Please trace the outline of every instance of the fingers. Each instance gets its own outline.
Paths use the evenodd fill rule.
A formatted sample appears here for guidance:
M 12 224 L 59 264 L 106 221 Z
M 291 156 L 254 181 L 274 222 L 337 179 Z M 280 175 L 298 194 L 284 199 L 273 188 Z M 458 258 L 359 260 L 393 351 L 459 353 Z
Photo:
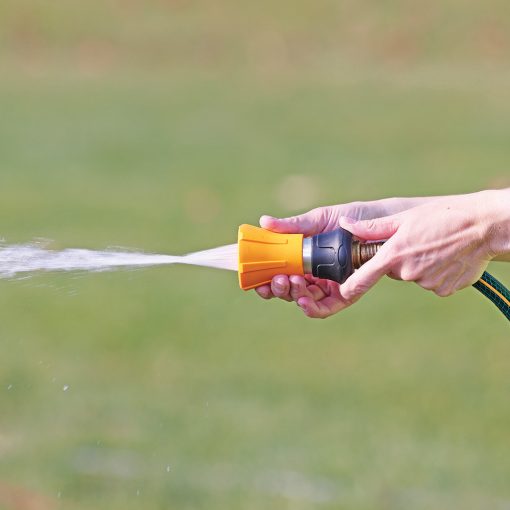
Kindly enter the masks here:
M 258 287 L 255 290 L 260 297 L 267 300 L 272 298 L 277 297 L 286 301 L 293 301 L 297 302 L 301 297 L 307 297 L 313 300 L 322 300 L 327 294 L 324 288 L 300 275 L 293 275 L 289 277 L 282 275 L 278 275 L 272 279 L 271 284 Z
M 267 286 L 259 287 L 258 294 L 267 299 L 267 296 L 275 296 L 286 301 L 295 301 L 307 316 L 311 318 L 327 318 L 349 305 L 342 300 L 338 285 L 332 285 L 328 290 L 323 286 L 328 284 L 317 279 L 316 283 L 302 276 L 294 275 L 288 277 L 281 275 L 274 278 L 271 283 L 271 287 Z
M 340 226 L 360 238 L 366 240 L 376 240 L 387 239 L 394 235 L 400 226 L 399 215 L 390 216 L 367 220 L 356 221 L 351 218 L 343 217 L 340 218 Z
M 319 300 L 324 298 L 326 294 L 324 292 L 319 286 L 313 284 L 309 284 L 305 277 L 297 275 L 293 275 L 289 277 L 290 287 L 290 295 L 294 301 L 298 302 L 299 299 L 303 297 L 308 297 L 314 300 Z
M 332 296 L 329 296 L 321 300 L 316 301 L 308 297 L 303 297 L 298 300 L 297 304 L 303 311 L 307 317 L 314 318 L 324 319 L 337 313 L 348 306 L 342 300 Z
M 268 300 L 273 298 L 274 296 L 272 292 L 271 291 L 271 286 L 269 285 L 264 285 L 255 289 L 256 293 L 262 298 Z
M 280 219 L 265 215 L 260 218 L 260 226 L 271 231 L 281 233 L 301 233 L 306 236 L 310 236 L 320 232 L 326 228 L 329 218 L 329 209 L 326 207 L 321 207 L 310 211 L 304 214 L 287 218 Z
M 290 282 L 288 276 L 284 275 L 279 275 L 274 277 L 271 283 L 271 291 L 275 297 L 277 297 L 286 301 L 292 301 L 292 297 L 290 295 Z
M 481 270 L 476 268 L 466 269 L 465 265 L 458 263 L 451 266 L 445 271 L 439 272 L 433 275 L 428 275 L 415 281 L 423 289 L 434 292 L 438 297 L 447 297 L 464 288 L 471 286 L 478 278 Z
M 305 315 L 311 318 L 319 318 L 323 319 L 330 316 L 347 307 L 350 303 L 346 302 L 341 296 L 338 284 L 315 278 L 308 275 L 306 277 L 297 275 L 288 276 L 280 275 L 273 278 L 271 285 L 265 285 L 256 289 L 257 294 L 265 299 L 270 299 L 273 297 L 278 297 L 286 301 L 295 301 L 297 305 L 301 308 Z
M 295 275 L 289 276 L 290 288 L 290 295 L 295 302 L 301 297 L 308 295 L 306 287 L 306 281 L 303 276 Z
M 344 300 L 351 304 L 357 301 L 381 279 L 386 273 L 390 271 L 391 263 L 391 258 L 386 255 L 388 249 L 388 245 L 384 245 L 378 253 L 350 276 L 345 283 L 340 286 L 340 293 Z
M 392 260 L 390 254 L 390 244 L 388 241 L 372 259 L 367 262 L 351 276 L 341 285 L 340 292 L 343 298 L 352 304 L 359 299 L 369 290 L 387 273 L 391 273 Z M 358 221 L 345 217 L 340 217 L 340 226 L 360 238 L 366 240 L 378 240 L 391 238 L 399 229 L 401 219 L 399 213 L 395 215 L 372 219 Z M 392 277 L 398 277 L 392 273 Z

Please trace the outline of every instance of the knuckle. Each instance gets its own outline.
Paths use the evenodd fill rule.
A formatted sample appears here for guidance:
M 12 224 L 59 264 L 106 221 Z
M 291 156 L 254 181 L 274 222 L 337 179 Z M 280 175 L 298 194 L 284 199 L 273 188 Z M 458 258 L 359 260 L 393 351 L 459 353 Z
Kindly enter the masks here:
M 382 249 L 376 254 L 381 265 L 384 269 L 385 268 L 389 273 L 392 267 L 393 268 L 401 262 L 400 257 L 397 251 L 392 247 L 388 245 L 384 245 Z
M 301 296 L 302 298 L 302 293 L 298 292 L 294 290 L 291 290 L 290 295 L 290 297 L 293 299 L 291 300 L 297 301 Z
M 418 278 L 418 272 L 413 268 L 412 268 L 405 267 L 401 269 L 400 274 L 400 278 L 404 281 L 416 281 Z
M 290 294 L 293 295 L 300 295 L 302 294 L 304 285 L 302 283 L 299 279 L 299 277 L 290 276 Z
M 430 291 L 434 290 L 436 286 L 434 282 L 426 281 L 420 281 L 418 282 L 417 282 L 419 286 L 426 290 Z
M 440 288 L 436 290 L 435 289 L 435 294 L 440 297 L 447 297 L 451 295 L 453 293 L 451 289 L 447 288 Z
M 366 292 L 367 288 L 367 286 L 361 282 L 356 282 L 356 283 L 352 285 L 348 294 L 351 298 L 352 299 Z
M 273 280 L 271 284 L 271 290 L 273 294 L 279 297 L 286 296 L 289 292 L 289 287 L 288 282 L 284 281 L 277 281 Z
M 399 245 L 395 244 L 394 244 L 388 252 L 387 255 L 388 258 L 391 262 L 392 266 L 398 266 L 402 267 L 403 264 L 405 260 L 404 251 Z
M 366 229 L 366 230 L 370 230 L 370 231 L 375 229 L 377 225 L 376 226 L 376 221 L 373 219 L 368 219 L 370 220 L 365 220 L 364 225 Z
M 320 207 L 313 210 L 314 214 L 314 216 L 321 225 L 323 225 L 327 224 L 330 215 L 330 211 L 329 208 L 325 207 Z
M 263 285 L 256 288 L 255 287 L 255 292 L 260 295 L 262 296 L 267 295 L 271 293 L 270 286 L 268 285 Z
M 348 307 L 353 305 L 361 298 L 365 291 L 364 290 L 363 291 L 361 286 L 356 286 L 355 288 L 343 293 L 343 298 L 345 303 L 345 307 Z

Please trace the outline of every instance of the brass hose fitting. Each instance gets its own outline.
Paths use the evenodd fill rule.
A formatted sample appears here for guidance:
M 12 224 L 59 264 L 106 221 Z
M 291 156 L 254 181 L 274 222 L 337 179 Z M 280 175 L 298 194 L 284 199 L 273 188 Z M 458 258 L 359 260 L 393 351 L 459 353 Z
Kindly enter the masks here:
M 380 242 L 362 243 L 359 241 L 352 241 L 352 263 L 353 269 L 359 269 L 362 265 L 375 256 L 375 255 L 385 242 Z

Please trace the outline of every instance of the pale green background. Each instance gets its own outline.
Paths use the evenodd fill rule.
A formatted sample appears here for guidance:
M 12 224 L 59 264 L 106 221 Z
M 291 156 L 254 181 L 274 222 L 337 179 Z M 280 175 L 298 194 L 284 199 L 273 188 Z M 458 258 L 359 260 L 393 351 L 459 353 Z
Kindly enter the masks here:
M 315 509 L 497 509 L 510 506 L 510 337 L 507 321 L 474 289 L 443 300 L 410 284 L 385 280 L 353 308 L 327 321 L 308 321 L 294 305 L 262 301 L 237 289 L 236 274 L 182 267 L 89 275 L 46 275 L 19 281 L 0 281 L 0 509 L 54 509 L 302 510 Z M 506 2 L 433 1 L 424 3 L 389 1 L 155 1 L 3 0 L 0 4 L 0 235 L 10 243 L 47 237 L 55 247 L 127 247 L 174 254 L 234 242 L 239 223 L 256 223 L 260 214 L 289 215 L 317 205 L 389 196 L 465 192 L 510 184 L 510 13 Z M 510 284 L 510 268 L 494 264 L 490 270 Z

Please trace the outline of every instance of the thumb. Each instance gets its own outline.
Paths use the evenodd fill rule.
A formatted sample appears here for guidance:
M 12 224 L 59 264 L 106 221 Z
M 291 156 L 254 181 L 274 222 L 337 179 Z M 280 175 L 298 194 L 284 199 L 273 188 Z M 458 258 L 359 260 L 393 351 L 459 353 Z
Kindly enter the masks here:
M 340 219 L 340 226 L 361 239 L 366 240 L 380 240 L 387 239 L 394 235 L 400 226 L 400 218 L 398 214 L 390 216 L 366 220 L 357 221 L 351 218 L 343 216 Z
M 260 218 L 260 227 L 279 233 L 300 233 L 309 236 L 322 232 L 328 224 L 330 214 L 328 208 L 324 207 L 315 209 L 303 214 L 291 217 L 280 219 L 265 215 Z
M 340 285 L 340 293 L 345 300 L 351 303 L 355 302 L 363 296 L 367 292 L 385 275 L 390 271 L 391 259 L 386 256 L 386 249 L 387 245 L 384 245 L 372 259 L 368 261 L 357 270 L 347 279 L 345 283 Z

